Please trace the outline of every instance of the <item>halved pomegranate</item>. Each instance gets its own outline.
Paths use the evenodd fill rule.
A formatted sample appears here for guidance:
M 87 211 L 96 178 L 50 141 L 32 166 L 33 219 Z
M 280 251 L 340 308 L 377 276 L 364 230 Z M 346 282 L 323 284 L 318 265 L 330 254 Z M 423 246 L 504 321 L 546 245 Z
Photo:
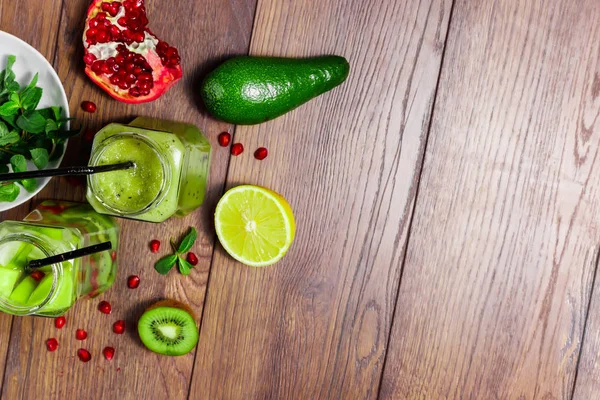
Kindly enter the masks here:
M 123 102 L 136 104 L 155 100 L 163 94 L 182 77 L 182 72 L 178 50 L 158 38 L 147 28 L 148 20 L 143 0 L 94 0 L 88 11 L 83 37 L 85 72 L 92 80 L 114 98 Z

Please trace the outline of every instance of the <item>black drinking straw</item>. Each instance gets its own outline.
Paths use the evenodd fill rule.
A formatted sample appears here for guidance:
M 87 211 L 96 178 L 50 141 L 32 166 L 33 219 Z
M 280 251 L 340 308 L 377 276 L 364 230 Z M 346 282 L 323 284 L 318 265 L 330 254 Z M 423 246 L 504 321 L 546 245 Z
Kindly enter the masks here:
M 87 175 L 118 170 L 130 169 L 136 166 L 133 162 L 125 162 L 116 164 L 97 166 L 92 167 L 88 166 L 71 167 L 54 169 L 40 170 L 13 173 L 0 174 L 0 182 L 7 181 L 13 181 L 31 178 L 41 178 L 55 176 L 60 176 Z
M 112 245 L 110 241 L 86 247 L 76 250 L 57 255 L 42 259 L 34 260 L 30 261 L 27 268 L 38 268 L 49 265 L 86 256 L 100 252 L 110 250 L 112 249 Z

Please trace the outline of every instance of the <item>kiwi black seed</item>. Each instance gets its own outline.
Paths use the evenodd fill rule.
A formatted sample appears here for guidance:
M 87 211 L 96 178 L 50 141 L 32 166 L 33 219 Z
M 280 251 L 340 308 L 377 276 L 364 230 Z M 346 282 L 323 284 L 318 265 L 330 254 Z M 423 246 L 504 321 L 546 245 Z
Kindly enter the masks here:
M 151 307 L 143 314 L 138 323 L 138 332 L 143 343 L 150 350 L 159 354 L 174 356 L 178 356 L 187 354 L 196 346 L 199 336 L 194 317 L 182 307 L 160 306 L 156 307 Z

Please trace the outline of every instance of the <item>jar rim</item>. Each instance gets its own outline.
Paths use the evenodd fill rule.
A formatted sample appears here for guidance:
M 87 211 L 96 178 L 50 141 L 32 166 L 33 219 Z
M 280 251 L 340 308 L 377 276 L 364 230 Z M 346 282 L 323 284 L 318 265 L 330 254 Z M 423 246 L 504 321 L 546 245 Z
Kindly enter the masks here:
M 96 166 L 101 156 L 111 143 L 127 137 L 128 138 L 132 137 L 148 146 L 154 153 L 160 162 L 163 175 L 163 179 L 161 185 L 157 194 L 153 200 L 139 210 L 130 210 L 120 209 L 113 204 L 111 204 L 98 195 L 99 192 L 95 183 L 94 175 L 88 175 L 87 182 L 93 196 L 104 207 L 112 213 L 120 216 L 133 217 L 141 215 L 148 212 L 161 204 L 167 195 L 171 179 L 171 170 L 168 166 L 165 157 L 160 151 L 159 146 L 156 141 L 141 133 L 135 132 L 128 131 L 116 133 L 104 139 L 93 149 L 89 164 L 91 166 Z
M 41 310 L 52 301 L 59 291 L 61 283 L 61 278 L 63 274 L 62 264 L 58 263 L 50 266 L 53 272 L 53 280 L 52 285 L 48 294 L 44 300 L 37 304 L 32 306 L 24 306 L 11 301 L 7 298 L 0 296 L 0 307 L 16 315 L 23 316 L 32 315 Z M 44 240 L 36 236 L 25 233 L 11 233 L 0 239 L 0 246 L 10 242 L 21 242 L 31 244 L 40 250 L 47 257 L 55 255 L 54 251 L 50 250 L 51 246 Z

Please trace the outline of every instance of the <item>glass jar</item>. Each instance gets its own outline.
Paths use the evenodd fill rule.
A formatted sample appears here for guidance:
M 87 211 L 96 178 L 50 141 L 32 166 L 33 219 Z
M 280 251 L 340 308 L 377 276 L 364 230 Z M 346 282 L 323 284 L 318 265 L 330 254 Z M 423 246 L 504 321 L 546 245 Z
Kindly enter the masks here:
M 110 123 L 95 135 L 90 162 L 91 166 L 105 165 L 131 161 L 135 163 L 135 168 L 92 175 L 88 177 L 87 199 L 97 212 L 122 217 L 151 222 L 161 222 L 174 215 L 185 216 L 197 208 L 203 203 L 207 188 L 211 150 L 209 142 L 194 125 L 144 118 L 138 118 L 128 125 Z
M 80 203 L 44 201 L 21 222 L 6 221 L 0 222 L 0 311 L 15 315 L 33 315 L 55 317 L 63 314 L 81 297 L 95 297 L 109 288 L 114 282 L 116 271 L 116 254 L 118 243 L 118 226 L 113 218 L 96 213 L 89 205 Z M 104 242 L 111 241 L 112 250 L 29 270 L 26 267 L 31 260 L 44 258 Z

